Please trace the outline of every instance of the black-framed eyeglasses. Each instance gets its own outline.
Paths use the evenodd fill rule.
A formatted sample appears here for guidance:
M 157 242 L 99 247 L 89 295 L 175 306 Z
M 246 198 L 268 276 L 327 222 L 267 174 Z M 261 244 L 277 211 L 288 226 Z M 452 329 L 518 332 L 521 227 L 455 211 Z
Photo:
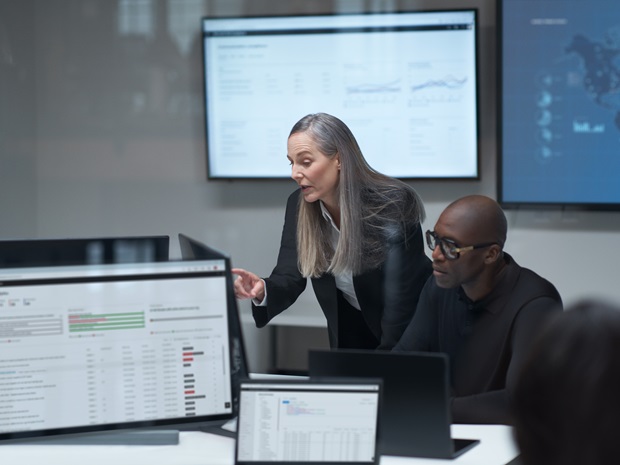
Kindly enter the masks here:
M 488 247 L 492 245 L 500 245 L 496 242 L 487 242 L 463 247 L 459 247 L 453 240 L 446 238 L 439 237 L 434 231 L 426 230 L 426 242 L 429 248 L 434 251 L 438 244 L 443 255 L 449 260 L 455 260 L 459 258 L 461 253 L 481 248 Z

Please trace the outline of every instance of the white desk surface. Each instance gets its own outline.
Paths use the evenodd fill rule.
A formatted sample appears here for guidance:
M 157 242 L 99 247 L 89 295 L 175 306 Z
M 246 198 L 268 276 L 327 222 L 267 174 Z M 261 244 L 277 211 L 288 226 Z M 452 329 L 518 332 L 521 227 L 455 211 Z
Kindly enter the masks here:
M 166 446 L 142 446 L 50 445 L 0 444 L 0 463 L 18 465 L 189 465 L 232 465 L 234 458 L 234 439 L 213 434 L 198 432 L 180 432 L 180 445 Z M 501 425 L 452 425 L 452 437 L 481 439 L 481 443 L 454 460 L 447 460 L 412 458 L 385 456 L 381 457 L 381 465 L 409 465 L 449 463 L 457 465 L 504 465 L 519 454 L 512 437 L 512 428 Z

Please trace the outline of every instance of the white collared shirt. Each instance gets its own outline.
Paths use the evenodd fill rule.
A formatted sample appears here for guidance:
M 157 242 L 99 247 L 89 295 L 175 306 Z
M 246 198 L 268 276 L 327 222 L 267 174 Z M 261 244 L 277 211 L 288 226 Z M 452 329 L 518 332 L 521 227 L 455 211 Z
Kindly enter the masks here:
M 345 274 L 334 276 L 337 289 L 344 293 L 343 295 L 347 302 L 360 311 L 360 307 L 353 284 L 353 277 L 350 271 Z M 328 223 L 332 226 L 330 239 L 333 249 L 337 247 L 340 235 L 340 232 L 327 208 L 324 205 L 322 201 L 319 201 L 323 216 Z M 264 299 L 260 302 L 253 298 L 253 303 L 257 306 L 267 306 L 267 288 L 264 284 L 265 294 Z
M 353 284 L 353 278 L 352 273 L 349 271 L 344 274 L 335 276 L 336 287 L 343 292 L 343 295 L 347 302 L 360 311 L 360 307 Z M 326 220 L 332 226 L 331 231 L 331 243 L 335 251 L 338 244 L 340 232 L 333 219 L 322 201 L 319 201 L 323 216 Z

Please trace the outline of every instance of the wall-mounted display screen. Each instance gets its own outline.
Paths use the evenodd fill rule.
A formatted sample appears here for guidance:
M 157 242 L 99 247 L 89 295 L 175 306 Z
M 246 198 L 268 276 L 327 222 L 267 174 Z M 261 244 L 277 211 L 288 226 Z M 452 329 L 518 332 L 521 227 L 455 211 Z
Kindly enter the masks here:
M 476 10 L 368 14 L 225 18 L 203 18 L 202 22 L 208 175 L 210 179 L 286 178 L 291 175 L 286 156 L 286 142 L 290 129 L 302 116 L 317 112 L 329 113 L 343 120 L 354 133 L 368 162 L 378 171 L 399 178 L 478 178 L 477 23 Z
M 499 130 L 498 196 L 501 203 L 507 207 L 525 205 L 560 205 L 596 209 L 620 209 L 620 33 L 620 3 L 614 0 L 501 0 L 499 4 L 498 29 L 500 36 Z

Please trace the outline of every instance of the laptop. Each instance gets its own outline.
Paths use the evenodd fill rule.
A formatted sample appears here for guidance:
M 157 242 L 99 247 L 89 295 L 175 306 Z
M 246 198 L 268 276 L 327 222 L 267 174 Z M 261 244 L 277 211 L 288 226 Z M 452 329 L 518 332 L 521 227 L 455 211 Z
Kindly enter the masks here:
M 238 415 L 235 465 L 280 465 L 293 463 L 302 465 L 377 465 L 379 461 L 378 447 L 379 419 L 382 395 L 382 380 L 361 378 L 337 379 L 324 379 L 309 380 L 255 379 L 242 381 L 240 385 L 240 402 Z
M 381 422 L 382 439 L 379 452 L 383 455 L 436 458 L 455 458 L 480 442 L 473 439 L 452 439 L 450 430 L 451 418 L 449 395 L 449 369 L 447 355 L 439 353 L 396 353 L 356 349 L 342 349 L 338 350 L 310 350 L 309 355 L 309 377 L 323 376 L 379 377 L 383 379 L 385 400 Z

